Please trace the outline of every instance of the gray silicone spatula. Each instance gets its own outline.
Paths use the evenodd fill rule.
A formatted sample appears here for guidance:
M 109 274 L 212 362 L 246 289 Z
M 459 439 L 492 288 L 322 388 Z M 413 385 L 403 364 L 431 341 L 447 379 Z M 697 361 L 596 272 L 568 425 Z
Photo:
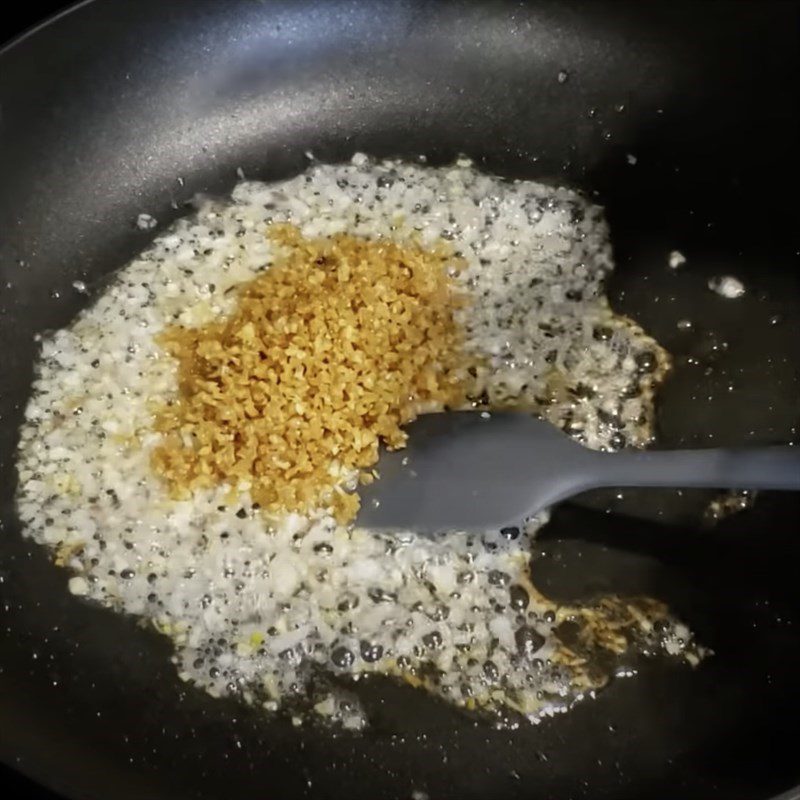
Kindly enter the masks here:
M 516 525 L 541 509 L 589 489 L 603 487 L 650 487 L 800 490 L 800 447 L 789 446 L 665 451 L 627 450 L 614 453 L 594 452 L 573 441 L 549 423 L 522 413 L 497 413 L 457 412 L 424 415 L 408 427 L 408 445 L 404 450 L 382 453 L 377 469 L 381 478 L 361 490 L 362 504 L 356 523 L 365 527 L 403 529 L 429 533 L 448 529 L 481 530 Z

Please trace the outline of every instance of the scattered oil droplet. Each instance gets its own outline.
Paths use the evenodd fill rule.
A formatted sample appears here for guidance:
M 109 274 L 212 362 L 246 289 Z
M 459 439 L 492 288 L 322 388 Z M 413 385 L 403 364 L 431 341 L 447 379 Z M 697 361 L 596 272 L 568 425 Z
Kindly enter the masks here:
M 746 290 L 744 285 L 740 280 L 733 276 L 728 275 L 726 276 L 720 276 L 712 277 L 708 282 L 708 288 L 717 294 L 727 299 L 736 299 L 744 295 Z
M 381 659 L 383 653 L 383 648 L 380 644 L 376 644 L 365 641 L 360 642 L 360 653 L 363 660 L 368 663 L 373 663 Z
M 681 252 L 677 250 L 670 251 L 668 258 L 668 264 L 671 269 L 677 269 L 685 264 L 687 260 L 685 256 Z
M 682 331 L 686 331 L 691 330 L 693 326 L 691 321 L 687 319 L 682 319 L 677 322 L 677 328 Z
M 518 584 L 513 584 L 509 590 L 509 603 L 512 608 L 516 610 L 524 610 L 528 606 L 530 598 L 526 589 L 522 586 Z
M 483 669 L 484 675 L 488 680 L 493 682 L 498 680 L 499 676 L 499 671 L 495 663 L 491 660 L 487 660 L 484 664 Z
M 83 281 L 77 280 L 72 282 L 72 286 L 75 290 L 77 292 L 81 294 L 87 294 L 87 286 Z
M 141 230 L 150 230 L 156 227 L 157 221 L 152 215 L 145 213 L 141 213 L 137 216 L 136 223 L 136 227 Z
M 341 646 L 334 649 L 331 654 L 331 660 L 335 666 L 345 669 L 353 665 L 354 660 L 354 656 L 352 652 L 343 646 Z
M 491 585 L 500 586 L 506 586 L 510 579 L 508 574 L 499 570 L 491 570 L 488 575 L 488 580 Z
M 511 540 L 517 539 L 520 535 L 520 531 L 519 527 L 515 526 L 507 526 L 500 530 L 501 535 L 506 539 Z
M 597 114 L 597 109 L 593 107 L 588 110 L 587 114 L 589 118 L 594 118 Z
M 520 653 L 525 656 L 530 657 L 540 649 L 545 643 L 545 638 L 533 628 L 529 626 L 521 626 L 515 633 L 515 642 Z

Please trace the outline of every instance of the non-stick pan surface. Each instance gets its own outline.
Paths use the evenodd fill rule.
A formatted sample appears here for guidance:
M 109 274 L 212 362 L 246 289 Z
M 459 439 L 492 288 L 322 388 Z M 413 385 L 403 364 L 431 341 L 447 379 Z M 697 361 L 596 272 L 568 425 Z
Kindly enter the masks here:
M 99 0 L 80 7 L 0 53 L 0 493 L 0 757 L 72 798 L 410 798 L 585 798 L 769 798 L 800 781 L 796 720 L 800 711 L 800 594 L 797 496 L 764 494 L 754 508 L 707 530 L 698 523 L 707 494 L 649 493 L 598 496 L 558 509 L 543 536 L 533 578 L 555 596 L 577 598 L 605 591 L 643 591 L 669 601 L 716 653 L 697 670 L 653 662 L 562 718 L 516 730 L 496 730 L 408 689 L 377 680 L 360 685 L 375 724 L 364 736 L 297 728 L 232 702 L 212 700 L 177 681 L 165 639 L 67 594 L 67 575 L 49 564 L 45 553 L 21 538 L 13 507 L 13 448 L 30 382 L 38 331 L 64 325 L 87 300 L 70 288 L 76 278 L 96 287 L 149 239 L 132 222 L 144 210 L 166 225 L 196 192 L 225 193 L 241 168 L 248 177 L 279 178 L 304 169 L 307 149 L 323 160 L 342 160 L 356 151 L 446 160 L 464 151 L 501 175 L 566 181 L 595 193 L 608 209 L 619 265 L 610 287 L 615 307 L 636 317 L 674 353 L 677 365 L 660 402 L 660 442 L 669 446 L 790 441 L 797 434 L 800 295 L 797 224 L 798 13 L 791 3 L 619 3 L 261 2 L 257 0 Z M 705 288 L 710 275 L 734 273 L 749 289 L 740 301 L 723 300 Z M 680 272 L 665 266 L 672 248 L 689 258 Z M 681 318 L 695 323 L 691 334 L 677 330 Z

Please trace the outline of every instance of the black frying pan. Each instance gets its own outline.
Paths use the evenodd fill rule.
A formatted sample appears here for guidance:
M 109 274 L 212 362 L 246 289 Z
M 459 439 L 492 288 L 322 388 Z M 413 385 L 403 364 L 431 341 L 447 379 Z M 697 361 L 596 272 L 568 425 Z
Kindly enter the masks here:
M 797 231 L 798 7 L 789 3 L 625 3 L 261 2 L 257 0 L 100 0 L 83 5 L 0 52 L 0 454 L 3 527 L 0 538 L 0 757 L 71 798 L 408 798 L 417 790 L 435 800 L 481 798 L 768 798 L 800 782 L 797 723 L 800 708 L 799 497 L 762 495 L 755 507 L 708 531 L 697 522 L 707 494 L 646 493 L 598 496 L 558 509 L 543 536 L 534 579 L 556 597 L 578 598 L 606 591 L 643 591 L 667 600 L 717 653 L 696 671 L 664 663 L 643 663 L 637 678 L 620 682 L 563 718 L 515 731 L 497 731 L 411 690 L 378 679 L 360 686 L 375 723 L 365 736 L 301 729 L 230 702 L 214 701 L 176 680 L 165 639 L 67 594 L 67 574 L 50 565 L 44 552 L 21 539 L 14 514 L 12 454 L 36 349 L 34 332 L 65 325 L 85 301 L 69 288 L 76 278 L 93 284 L 143 247 L 149 237 L 131 223 L 145 209 L 166 224 L 197 191 L 223 193 L 236 181 L 236 167 L 259 178 L 282 178 L 303 169 L 308 148 L 323 160 L 344 159 L 358 149 L 380 156 L 425 154 L 440 162 L 464 151 L 503 175 L 564 181 L 597 193 L 608 209 L 619 266 L 609 288 L 616 308 L 634 316 L 674 353 L 677 365 L 660 403 L 660 440 L 665 446 L 782 442 L 794 438 L 800 400 L 800 296 Z M 704 288 L 709 275 L 733 271 L 750 289 L 741 301 L 723 301 Z M 664 265 L 673 247 L 689 256 L 687 268 L 675 274 Z M 677 333 L 680 318 L 696 322 L 693 336 Z

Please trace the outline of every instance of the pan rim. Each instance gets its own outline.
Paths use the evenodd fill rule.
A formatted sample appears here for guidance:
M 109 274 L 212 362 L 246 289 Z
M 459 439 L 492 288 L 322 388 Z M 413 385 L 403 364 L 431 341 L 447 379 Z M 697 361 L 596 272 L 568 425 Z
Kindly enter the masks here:
M 34 24 L 10 39 L 0 44 L 0 58 L 2 58 L 15 48 L 40 31 L 59 21 L 63 18 L 87 6 L 96 2 L 96 0 L 77 0 L 77 2 L 71 4 L 61 10 L 54 13 L 39 22 Z

